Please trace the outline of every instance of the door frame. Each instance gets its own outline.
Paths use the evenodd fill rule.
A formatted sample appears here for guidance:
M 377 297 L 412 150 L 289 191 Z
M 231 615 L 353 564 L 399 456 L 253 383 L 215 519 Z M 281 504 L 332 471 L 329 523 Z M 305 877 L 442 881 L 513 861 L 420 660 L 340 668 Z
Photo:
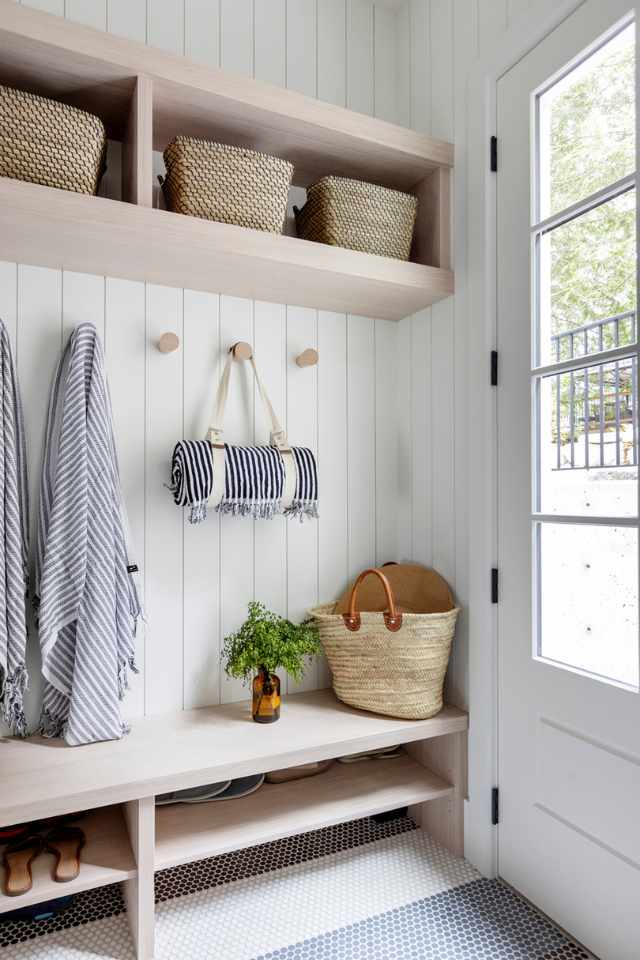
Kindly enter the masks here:
M 455 145 L 458 157 L 464 152 L 466 190 L 462 202 L 463 212 L 456 226 L 456 265 L 466 266 L 456 278 L 456 297 L 468 322 L 469 380 L 469 459 L 474 466 L 469 492 L 469 704 L 470 712 L 468 786 L 469 797 L 465 809 L 465 855 L 486 877 L 498 875 L 498 831 L 491 821 L 491 791 L 498 784 L 498 751 L 499 709 L 498 697 L 499 645 L 497 609 L 491 601 L 491 568 L 499 567 L 497 513 L 498 468 L 497 453 L 497 395 L 489 380 L 490 352 L 497 347 L 497 177 L 489 168 L 489 145 L 497 124 L 497 83 L 502 76 L 586 1 L 582 0 L 558 0 L 553 10 L 542 15 L 533 9 L 510 30 L 500 35 L 490 50 L 467 72 L 466 150 Z M 640 154 L 638 115 L 636 119 L 636 144 Z M 640 90 L 640 70 L 635 81 Z

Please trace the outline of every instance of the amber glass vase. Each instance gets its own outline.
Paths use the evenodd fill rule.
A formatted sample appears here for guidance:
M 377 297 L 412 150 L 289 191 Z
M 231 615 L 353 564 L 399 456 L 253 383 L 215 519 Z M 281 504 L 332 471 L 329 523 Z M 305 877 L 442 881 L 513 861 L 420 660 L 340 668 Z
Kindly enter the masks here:
M 252 714 L 254 722 L 263 723 L 269 723 L 277 721 L 280 716 L 280 706 L 281 702 L 280 689 L 280 680 L 278 676 L 269 672 L 266 668 L 260 668 L 258 675 L 253 680 Z

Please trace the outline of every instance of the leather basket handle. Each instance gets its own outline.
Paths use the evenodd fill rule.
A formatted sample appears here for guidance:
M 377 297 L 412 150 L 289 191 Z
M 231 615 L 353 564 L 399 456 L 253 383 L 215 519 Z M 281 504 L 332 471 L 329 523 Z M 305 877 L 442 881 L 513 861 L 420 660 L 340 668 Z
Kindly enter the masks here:
M 382 583 L 386 595 L 387 609 L 383 614 L 386 627 L 390 632 L 397 632 L 402 627 L 402 614 L 397 612 L 391 586 L 387 578 L 379 569 L 369 568 L 361 573 L 355 581 L 350 595 L 348 612 L 343 615 L 343 620 L 346 628 L 354 633 L 360 629 L 361 623 L 360 613 L 356 611 L 356 600 L 358 588 L 364 579 L 371 574 L 376 575 Z

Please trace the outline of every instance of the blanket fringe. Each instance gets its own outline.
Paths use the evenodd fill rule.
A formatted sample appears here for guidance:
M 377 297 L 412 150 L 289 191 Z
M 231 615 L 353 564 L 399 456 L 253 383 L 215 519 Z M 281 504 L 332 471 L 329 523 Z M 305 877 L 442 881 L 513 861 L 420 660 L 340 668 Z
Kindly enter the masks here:
M 120 700 L 123 700 L 130 687 L 129 682 L 129 671 L 135 674 L 140 673 L 135 663 L 134 656 L 122 658 L 119 664 L 118 671 L 118 695 Z
M 280 501 L 257 501 L 235 500 L 223 500 L 216 508 L 217 512 L 230 515 L 237 516 L 249 517 L 253 519 L 271 519 L 275 516 L 282 513 L 282 510 Z
M 66 718 L 53 717 L 48 710 L 43 709 L 41 714 L 39 727 L 37 733 L 46 738 L 51 739 L 62 738 L 64 727 L 66 722 Z
M 27 724 L 24 709 L 24 694 L 28 687 L 28 675 L 26 664 L 21 663 L 12 674 L 6 676 L 2 696 L 3 718 L 15 735 L 21 737 L 27 737 Z
M 300 501 L 294 500 L 290 507 L 284 511 L 286 518 L 297 518 L 300 523 L 304 523 L 306 519 L 319 519 L 318 502 L 314 500 Z

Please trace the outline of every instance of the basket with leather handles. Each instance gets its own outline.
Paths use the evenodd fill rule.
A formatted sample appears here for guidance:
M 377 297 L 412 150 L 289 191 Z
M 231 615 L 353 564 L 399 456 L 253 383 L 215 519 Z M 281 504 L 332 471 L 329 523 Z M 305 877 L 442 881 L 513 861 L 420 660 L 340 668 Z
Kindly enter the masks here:
M 334 693 L 342 702 L 357 708 L 402 719 L 426 719 L 438 713 L 443 707 L 443 689 L 458 612 L 445 581 L 434 571 L 415 565 L 398 565 L 388 569 L 389 577 L 379 569 L 368 569 L 361 573 L 346 596 L 337 603 L 320 606 L 309 612 L 319 627 L 320 639 L 332 673 Z M 367 611 L 358 608 L 358 595 L 364 580 L 373 576 L 379 581 L 375 591 L 368 587 Z M 398 605 L 390 579 L 400 584 L 403 577 L 412 581 L 407 593 L 407 602 Z

